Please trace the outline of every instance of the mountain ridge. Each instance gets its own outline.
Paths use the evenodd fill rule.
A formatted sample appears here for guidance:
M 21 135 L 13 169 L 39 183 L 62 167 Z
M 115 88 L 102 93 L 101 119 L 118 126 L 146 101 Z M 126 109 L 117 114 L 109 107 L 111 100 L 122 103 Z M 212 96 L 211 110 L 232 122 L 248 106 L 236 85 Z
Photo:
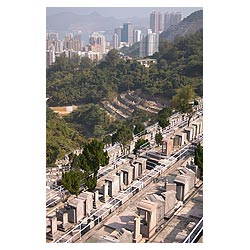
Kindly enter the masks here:
M 181 21 L 181 22 L 174 26 L 169 27 L 168 29 L 160 34 L 160 40 L 172 42 L 177 36 L 182 36 L 194 34 L 197 31 L 203 28 L 203 10 L 199 10 L 192 13 Z

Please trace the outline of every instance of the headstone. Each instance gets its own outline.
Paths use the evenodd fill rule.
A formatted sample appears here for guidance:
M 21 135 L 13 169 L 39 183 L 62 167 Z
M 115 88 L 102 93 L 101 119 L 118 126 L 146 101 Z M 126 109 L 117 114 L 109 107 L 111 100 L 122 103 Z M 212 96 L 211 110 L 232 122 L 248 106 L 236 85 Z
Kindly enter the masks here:
M 69 206 L 76 212 L 74 213 L 69 213 L 69 221 L 72 222 L 72 219 L 74 223 L 76 223 L 83 218 L 84 214 L 83 208 L 84 206 L 83 201 L 80 199 L 76 198 L 74 199 L 69 202 Z
M 146 215 L 145 216 L 145 224 L 143 225 L 141 225 L 140 231 L 143 237 L 149 238 L 155 233 L 157 220 L 156 218 L 157 216 L 157 204 L 153 202 L 146 200 L 142 200 L 137 207 L 139 215 L 142 214 Z
M 166 218 L 170 218 L 170 216 L 174 213 L 174 209 L 177 202 L 176 195 L 176 191 L 172 190 L 171 190 L 164 192 L 165 200 L 165 216 Z

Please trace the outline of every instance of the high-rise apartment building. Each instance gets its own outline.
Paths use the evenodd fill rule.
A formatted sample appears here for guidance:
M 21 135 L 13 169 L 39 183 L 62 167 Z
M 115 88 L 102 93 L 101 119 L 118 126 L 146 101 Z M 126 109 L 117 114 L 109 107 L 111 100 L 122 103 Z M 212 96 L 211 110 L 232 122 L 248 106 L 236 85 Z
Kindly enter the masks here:
M 134 36 L 133 40 L 134 38 L 133 43 L 139 42 L 141 39 L 141 30 L 134 30 L 134 34 L 133 38 Z
M 122 42 L 126 42 L 130 45 L 133 44 L 133 25 L 130 23 L 125 23 L 123 24 L 122 35 Z
M 170 26 L 172 25 L 176 25 L 181 21 L 182 17 L 182 16 L 181 12 L 175 12 L 177 13 L 172 12 L 171 14 L 170 12 L 170 21 L 169 19 Z
M 145 35 L 142 35 L 142 38 L 140 42 L 139 56 L 143 58 L 144 57 L 153 55 L 154 53 L 159 51 L 159 34 L 155 33 L 149 33 Z
M 119 42 L 119 45 L 122 40 L 122 27 L 118 27 L 120 28 L 115 28 L 114 30 L 114 34 L 115 32 L 118 36 L 118 44 Z
M 176 14 L 176 20 L 177 24 L 182 20 L 182 16 L 181 12 L 176 12 L 175 16 Z
M 92 45 L 92 51 L 96 52 L 105 53 L 105 49 L 106 45 L 105 36 L 102 34 L 97 32 L 93 32 L 90 37 L 89 40 L 90 45 Z
M 113 48 L 117 50 L 118 50 L 119 46 L 119 37 L 117 33 L 114 33 L 113 38 Z
M 170 16 L 168 12 L 167 11 L 164 15 L 164 30 L 165 32 L 168 28 L 169 26 L 170 28 Z
M 150 13 L 150 29 L 151 29 L 153 33 L 161 33 L 163 29 L 162 19 L 162 15 L 161 12 L 156 11 L 152 11 L 154 12 Z
M 50 66 L 54 63 L 55 63 L 56 58 L 55 57 L 55 51 L 52 49 L 50 49 L 46 51 L 46 68 L 48 68 Z

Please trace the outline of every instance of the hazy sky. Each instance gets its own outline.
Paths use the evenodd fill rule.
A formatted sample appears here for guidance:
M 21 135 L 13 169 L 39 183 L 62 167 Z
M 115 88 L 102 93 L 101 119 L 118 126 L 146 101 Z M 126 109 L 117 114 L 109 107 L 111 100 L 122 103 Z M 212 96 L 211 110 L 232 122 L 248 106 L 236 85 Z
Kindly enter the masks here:
M 181 11 L 182 13 L 182 17 L 184 18 L 193 12 L 202 9 L 202 7 L 175 7 L 177 8 L 171 7 L 170 8 L 164 7 L 112 7 L 47 7 L 46 10 L 46 14 L 49 15 L 58 13 L 63 12 L 70 12 L 83 15 L 86 15 L 96 11 L 97 12 L 101 15 L 106 17 L 111 16 L 118 18 L 134 17 L 148 17 L 150 12 L 154 10 L 157 10 L 163 12 L 172 12 Z

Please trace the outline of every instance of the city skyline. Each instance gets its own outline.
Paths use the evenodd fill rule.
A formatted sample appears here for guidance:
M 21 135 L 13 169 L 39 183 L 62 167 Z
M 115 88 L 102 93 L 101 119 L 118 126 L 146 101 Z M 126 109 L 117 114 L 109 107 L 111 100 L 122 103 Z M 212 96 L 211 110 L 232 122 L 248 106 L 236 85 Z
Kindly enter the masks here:
M 182 12 L 182 17 L 184 18 L 191 14 L 192 12 L 203 9 L 202 7 L 47 7 L 46 10 L 46 16 L 49 16 L 65 12 L 69 12 L 80 15 L 88 15 L 94 12 L 96 12 L 101 15 L 107 17 L 114 17 L 118 19 L 121 19 L 134 17 L 143 18 L 147 18 L 152 11 L 159 11 L 163 13 L 168 12 L 178 12 L 178 11 Z

